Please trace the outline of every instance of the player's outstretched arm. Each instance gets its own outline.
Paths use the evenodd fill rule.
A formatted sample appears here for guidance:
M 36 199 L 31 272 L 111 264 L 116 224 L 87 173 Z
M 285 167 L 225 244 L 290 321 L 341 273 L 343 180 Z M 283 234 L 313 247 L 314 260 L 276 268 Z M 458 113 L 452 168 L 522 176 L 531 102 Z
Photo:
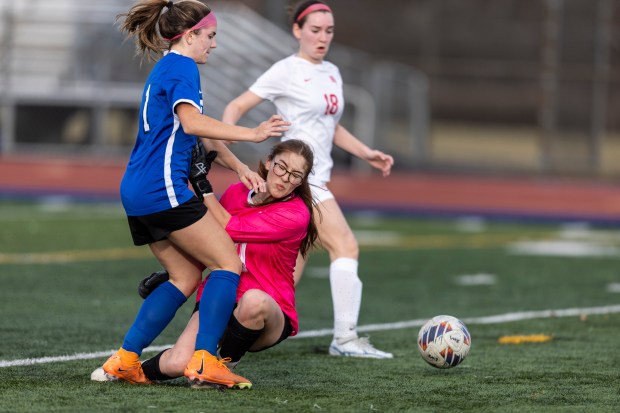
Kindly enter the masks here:
M 353 155 L 368 162 L 373 167 L 381 171 L 384 177 L 388 176 L 394 163 L 393 157 L 378 150 L 370 148 L 358 139 L 345 128 L 342 125 L 338 124 L 336 128 L 334 139 L 334 144 L 340 148 Z
M 248 90 L 230 102 L 226 107 L 223 113 L 222 120 L 225 123 L 233 125 L 237 124 L 240 118 L 253 108 L 259 105 L 263 100 L 259 96 Z
M 211 139 L 231 141 L 237 141 L 260 142 L 272 137 L 281 137 L 288 129 L 290 123 L 285 121 L 278 115 L 274 115 L 254 128 L 248 128 L 224 123 L 208 116 L 204 115 L 193 105 L 186 103 L 181 103 L 176 106 L 176 112 L 179 118 L 184 131 L 188 134 Z

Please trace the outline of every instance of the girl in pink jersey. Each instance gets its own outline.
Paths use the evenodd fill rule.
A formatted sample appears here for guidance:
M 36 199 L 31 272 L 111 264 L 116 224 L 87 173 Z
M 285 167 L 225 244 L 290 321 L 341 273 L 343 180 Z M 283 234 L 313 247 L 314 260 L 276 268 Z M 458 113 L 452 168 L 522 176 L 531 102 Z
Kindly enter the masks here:
M 310 177 L 311 189 L 323 217 L 317 223 L 321 244 L 330 255 L 329 277 L 334 311 L 334 336 L 329 348 L 329 354 L 335 356 L 374 358 L 392 358 L 393 354 L 376 349 L 365 337 L 358 337 L 357 326 L 362 296 L 362 282 L 358 275 L 359 246 L 355 236 L 329 186 L 333 161 L 331 154 L 334 145 L 356 157 L 366 161 L 385 176 L 389 175 L 394 161 L 392 156 L 368 147 L 339 123 L 345 105 L 342 79 L 338 67 L 325 59 L 334 35 L 334 18 L 331 8 L 321 0 L 305 0 L 294 6 L 291 14 L 292 32 L 299 44 L 299 51 L 277 62 L 254 82 L 248 90 L 230 102 L 224 111 L 222 120 L 226 123 L 236 124 L 242 116 L 265 100 L 271 101 L 275 106 L 279 115 L 293 124 L 281 140 L 300 139 L 312 146 L 315 157 L 314 169 Z M 300 256 L 295 271 L 296 279 L 301 278 L 306 260 Z
M 220 346 L 220 357 L 230 366 L 234 366 L 247 351 L 255 352 L 264 350 L 297 333 L 298 321 L 295 303 L 294 271 L 298 254 L 304 257 L 317 238 L 317 231 L 313 217 L 313 200 L 307 177 L 313 166 L 313 153 L 308 145 L 299 140 L 290 140 L 275 145 L 265 163 L 260 163 L 258 173 L 266 182 L 267 191 L 258 193 L 248 189 L 242 184 L 235 184 L 228 188 L 219 202 L 211 192 L 204 193 L 204 201 L 210 211 L 235 242 L 243 267 L 237 292 L 237 303 Z M 182 376 L 184 368 L 191 357 L 198 326 L 198 313 L 194 312 L 186 328 L 173 347 L 144 362 L 142 366 L 145 374 L 153 382 Z M 197 302 L 200 301 L 204 281 L 197 294 Z

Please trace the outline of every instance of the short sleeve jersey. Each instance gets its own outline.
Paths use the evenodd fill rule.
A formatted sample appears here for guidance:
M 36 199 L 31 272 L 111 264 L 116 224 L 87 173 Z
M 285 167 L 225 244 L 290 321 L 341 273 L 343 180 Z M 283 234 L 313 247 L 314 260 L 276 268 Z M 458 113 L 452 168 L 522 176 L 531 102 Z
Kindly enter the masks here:
M 231 186 L 222 196 L 221 203 L 232 216 L 225 229 L 236 244 L 239 255 L 244 265 L 237 291 L 237 300 L 249 289 L 259 289 L 266 292 L 278 303 L 284 314 L 289 317 L 293 329 L 292 336 L 298 333 L 298 320 L 295 304 L 295 290 L 293 274 L 300 246 L 306 235 L 310 217 L 308 209 L 301 199 L 295 196 L 285 201 L 259 206 L 251 206 L 248 202 L 249 191 L 241 182 Z
M 292 124 L 282 140 L 299 139 L 309 144 L 314 152 L 314 167 L 309 179 L 314 184 L 323 184 L 329 181 L 333 164 L 331 153 L 335 131 L 344 109 L 343 84 L 339 69 L 332 63 L 325 61 L 319 64 L 314 64 L 302 58 L 293 55 L 277 62 L 251 85 L 249 90 L 261 98 L 273 102 L 279 115 Z
M 198 67 L 192 59 L 171 51 L 157 63 L 150 74 L 144 88 L 140 110 L 140 119 L 137 138 L 121 183 L 120 191 L 123 205 L 128 216 L 142 216 L 173 208 L 191 199 L 193 193 L 188 187 L 188 179 L 192 148 L 196 141 L 196 137 L 185 133 L 175 112 L 175 107 L 180 103 L 188 103 L 203 111 L 203 104 Z

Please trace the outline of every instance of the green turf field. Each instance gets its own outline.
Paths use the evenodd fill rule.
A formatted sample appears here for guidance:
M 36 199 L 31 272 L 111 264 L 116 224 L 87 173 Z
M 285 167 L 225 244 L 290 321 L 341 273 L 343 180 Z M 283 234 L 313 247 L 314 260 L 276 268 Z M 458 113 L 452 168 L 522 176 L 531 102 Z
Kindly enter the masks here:
M 141 303 L 135 288 L 142 277 L 159 268 L 146 248 L 133 246 L 119 205 L 0 204 L 0 412 L 406 412 L 470 411 L 475 412 L 617 412 L 620 407 L 620 381 L 618 377 L 620 330 L 620 232 L 613 230 L 571 226 L 492 223 L 476 220 L 432 220 L 351 216 L 351 222 L 359 237 L 362 250 L 360 274 L 365 286 L 360 326 L 376 346 L 396 354 L 392 361 L 331 358 L 326 352 L 331 337 L 322 330 L 332 327 L 332 310 L 327 273 L 328 256 L 321 252 L 314 253 L 297 293 L 301 335 L 263 353 L 249 354 L 237 370 L 255 384 L 251 391 L 193 390 L 181 379 L 163 385 L 147 386 L 91 382 L 89 376 L 121 342 Z M 473 340 L 470 354 L 460 366 L 450 370 L 433 369 L 420 358 L 415 345 L 420 322 L 437 314 L 451 314 L 467 322 Z M 171 344 L 185 323 L 193 305 L 187 303 L 154 346 Z M 525 336 L 544 333 L 554 339 L 545 343 L 499 344 L 502 336 Z

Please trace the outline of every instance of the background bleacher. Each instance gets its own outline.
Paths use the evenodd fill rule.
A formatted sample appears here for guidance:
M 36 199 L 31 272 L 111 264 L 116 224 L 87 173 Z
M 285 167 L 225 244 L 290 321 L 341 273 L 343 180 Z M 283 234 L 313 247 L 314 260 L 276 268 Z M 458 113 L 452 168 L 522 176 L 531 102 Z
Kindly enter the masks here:
M 620 173 L 620 80 L 618 72 L 620 6 L 614 0 L 493 0 L 421 0 L 377 2 L 373 0 L 332 0 L 338 35 L 329 57 L 343 72 L 348 107 L 342 122 L 365 142 L 395 155 L 399 170 L 450 170 L 498 174 L 575 175 L 614 180 Z M 133 57 L 133 42 L 124 42 L 115 24 L 115 16 L 129 7 L 128 0 L 0 0 L 0 149 L 3 156 L 24 153 L 40 153 L 49 156 L 71 156 L 124 157 L 131 149 L 142 85 L 152 65 Z M 209 1 L 219 16 L 218 48 L 202 71 L 207 114 L 219 118 L 227 102 L 247 88 L 258 75 L 277 60 L 295 51 L 296 46 L 285 20 L 285 0 Z M 265 151 L 265 145 L 238 144 L 234 149 L 241 158 L 252 162 Z M 274 111 L 266 102 L 242 121 L 247 125 L 254 125 Z M 363 169 L 364 165 L 336 149 L 337 167 Z

